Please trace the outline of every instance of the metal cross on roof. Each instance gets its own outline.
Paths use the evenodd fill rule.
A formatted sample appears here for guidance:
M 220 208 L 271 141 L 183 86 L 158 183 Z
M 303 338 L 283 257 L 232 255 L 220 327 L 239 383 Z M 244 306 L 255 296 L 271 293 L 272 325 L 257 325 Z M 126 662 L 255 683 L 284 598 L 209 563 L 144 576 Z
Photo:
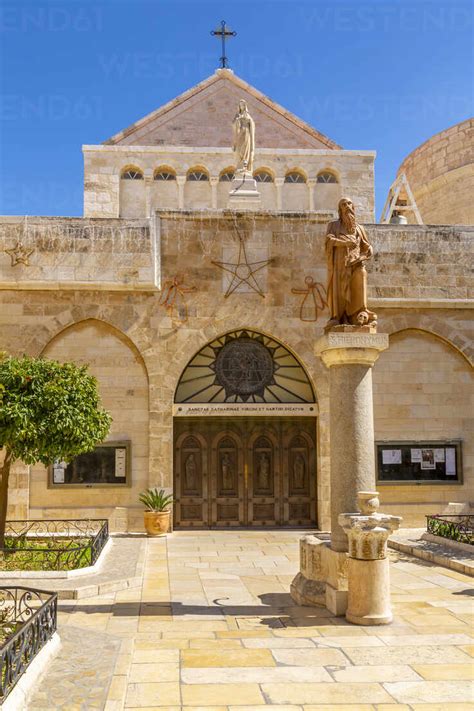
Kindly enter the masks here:
M 237 35 L 237 33 L 226 26 L 225 20 L 222 20 L 219 27 L 215 30 L 211 31 L 211 36 L 216 36 L 221 38 L 222 46 L 222 55 L 220 58 L 221 67 L 224 68 L 228 67 L 228 60 L 225 53 L 225 43 L 228 38 L 233 37 Z

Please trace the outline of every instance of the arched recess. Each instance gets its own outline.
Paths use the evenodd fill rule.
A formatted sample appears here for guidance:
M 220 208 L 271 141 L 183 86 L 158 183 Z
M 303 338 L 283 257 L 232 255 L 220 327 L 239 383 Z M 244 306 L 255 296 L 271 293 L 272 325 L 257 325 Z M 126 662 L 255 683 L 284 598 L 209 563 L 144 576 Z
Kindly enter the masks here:
M 135 165 L 125 165 L 120 172 L 119 203 L 119 216 L 125 218 L 136 218 L 145 217 L 146 213 L 146 192 L 144 176 L 142 169 Z
M 44 468 L 40 466 L 33 468 L 30 501 L 31 510 L 44 510 L 49 506 L 55 506 L 55 517 L 77 517 L 82 510 L 83 515 L 110 516 L 116 506 L 136 507 L 138 493 L 148 485 L 149 410 L 148 397 L 149 390 L 146 366 L 137 348 L 125 334 L 107 323 L 97 319 L 87 319 L 68 326 L 53 337 L 42 351 L 42 356 L 61 361 L 71 361 L 81 365 L 88 365 L 91 373 L 97 378 L 102 404 L 111 413 L 113 420 L 107 441 L 126 440 L 131 442 L 131 487 L 109 487 L 106 497 L 101 487 L 87 488 L 63 489 L 59 487 L 48 489 Z
M 243 329 L 229 332 L 208 343 L 189 361 L 180 378 L 175 393 L 175 403 L 316 403 L 314 389 L 307 373 L 302 364 L 286 346 L 267 335 L 248 329 Z
M 285 175 L 282 196 L 282 209 L 288 211 L 299 211 L 308 210 L 309 204 L 309 197 L 306 172 L 302 169 L 298 167 L 287 171 Z
M 319 171 L 316 177 L 316 183 L 313 189 L 314 203 L 315 210 L 337 210 L 338 203 L 342 195 L 341 188 L 340 177 L 337 171 L 332 168 L 325 168 Z
M 457 309 L 441 316 L 431 310 L 420 313 L 414 310 L 392 315 L 385 315 L 382 311 L 379 321 L 384 331 L 392 335 L 398 332 L 406 330 L 415 330 L 432 335 L 443 340 L 449 345 L 460 352 L 472 366 L 474 359 L 474 347 L 469 333 L 462 330 L 463 315 Z M 464 322 L 472 316 L 472 312 L 467 312 L 464 316 Z
M 446 339 L 422 329 L 404 328 L 390 335 L 390 347 L 380 355 L 373 372 L 375 438 L 379 441 L 396 441 L 428 442 L 460 440 L 462 444 L 463 484 L 414 485 L 405 483 L 401 486 L 395 484 L 383 485 L 383 497 L 387 504 L 400 501 L 403 489 L 403 503 L 399 511 L 408 525 L 421 525 L 425 513 L 438 513 L 450 501 L 467 502 L 474 483 L 474 447 L 471 436 L 474 426 L 474 417 L 472 403 L 473 371 L 465 356 Z
M 169 208 L 178 208 L 178 189 L 176 177 L 176 170 L 172 167 L 168 165 L 161 165 L 154 170 L 153 177 L 153 182 L 151 188 L 151 199 L 152 209 Z
M 277 201 L 277 196 L 274 171 L 267 167 L 261 166 L 254 171 L 254 177 L 257 183 L 257 188 L 261 197 L 262 207 L 265 209 L 276 209 Z
M 209 170 L 202 165 L 190 167 L 186 174 L 186 181 L 184 187 L 184 204 L 185 208 L 211 208 L 211 188 L 209 178 Z

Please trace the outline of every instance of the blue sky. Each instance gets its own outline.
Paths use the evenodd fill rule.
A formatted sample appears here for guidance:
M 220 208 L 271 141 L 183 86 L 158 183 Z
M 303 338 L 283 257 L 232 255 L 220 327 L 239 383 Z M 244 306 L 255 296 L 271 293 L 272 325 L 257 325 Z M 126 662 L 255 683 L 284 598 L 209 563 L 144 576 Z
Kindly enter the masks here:
M 403 157 L 433 134 L 472 115 L 473 97 L 473 3 L 469 0 L 223 0 L 219 1 L 181 0 L 0 0 L 1 78 L 0 139 L 0 214 L 81 215 L 83 170 L 81 145 L 99 143 L 211 74 L 217 68 L 221 44 L 209 34 L 222 18 L 239 33 L 228 45 L 230 65 L 238 75 L 348 149 L 376 149 L 378 156 L 376 162 L 376 197 L 378 218 L 389 186 Z

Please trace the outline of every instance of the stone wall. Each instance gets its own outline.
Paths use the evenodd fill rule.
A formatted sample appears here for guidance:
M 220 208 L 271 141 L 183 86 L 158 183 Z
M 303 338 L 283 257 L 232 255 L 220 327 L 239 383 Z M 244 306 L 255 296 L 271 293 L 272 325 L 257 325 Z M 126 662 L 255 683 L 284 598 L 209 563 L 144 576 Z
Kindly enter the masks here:
M 472 436 L 472 414 L 473 410 L 472 369 L 466 358 L 455 348 L 426 331 L 407 329 L 394 334 L 390 338 L 390 348 L 380 355 L 374 374 L 374 403 L 375 439 L 381 441 L 402 441 L 423 440 L 427 442 L 454 439 L 461 440 L 464 483 L 474 482 L 474 442 Z M 385 510 L 392 512 L 403 510 L 404 525 L 424 525 L 424 515 L 447 508 L 449 502 L 469 501 L 469 493 L 462 485 L 434 483 L 416 485 L 404 484 L 395 486 L 382 483 L 378 485 Z
M 435 135 L 418 147 L 406 157 L 398 170 L 398 174 L 406 173 L 408 179 L 424 223 L 429 224 L 474 224 L 474 204 L 472 198 L 474 191 L 474 119 L 468 119 Z M 413 221 L 409 212 L 408 217 Z
M 227 207 L 230 183 L 220 184 L 219 179 L 223 172 L 234 169 L 231 148 L 193 148 L 164 146 L 84 146 L 84 214 L 88 217 L 120 217 L 129 218 L 149 216 L 154 210 L 162 208 L 211 209 Z M 272 176 L 273 184 L 258 184 L 262 191 L 262 208 L 271 210 L 308 211 L 336 211 L 339 196 L 349 194 L 353 200 L 361 220 L 371 223 L 374 219 L 374 165 L 375 153 L 371 151 L 351 151 L 324 149 L 281 149 L 276 156 L 274 149 L 257 147 L 254 168 L 255 172 L 264 169 Z M 195 168 L 206 173 L 209 179 L 205 182 L 188 182 L 187 176 Z M 123 171 L 130 167 L 138 170 L 144 177 L 139 180 L 120 180 Z M 285 175 L 296 170 L 303 175 L 306 182 L 302 184 L 285 183 Z M 324 171 L 333 172 L 338 184 L 317 183 L 317 175 Z M 154 175 L 161 170 L 171 171 L 177 178 L 173 181 L 154 181 Z
M 136 501 L 137 492 L 145 483 L 172 489 L 172 405 L 178 380 L 190 358 L 216 336 L 243 327 L 268 334 L 291 349 L 306 369 L 317 393 L 318 470 L 317 475 L 318 517 L 321 528 L 329 527 L 328 373 L 314 353 L 314 341 L 322 332 L 328 314 L 319 313 L 315 322 L 300 321 L 300 308 L 305 295 L 292 293 L 292 288 L 304 289 L 306 276 L 325 282 L 324 231 L 329 215 L 264 213 L 244 216 L 220 212 L 196 213 L 179 211 L 160 214 L 150 229 L 139 233 L 143 251 L 127 251 L 127 268 L 133 270 L 145 252 L 150 263 L 155 249 L 156 283 L 162 283 L 162 293 L 155 286 L 125 285 L 117 274 L 113 284 L 101 285 L 99 267 L 88 288 L 70 281 L 61 289 L 40 270 L 44 250 L 37 249 L 31 266 L 8 266 L 0 254 L 0 346 L 9 352 L 52 355 L 92 363 L 106 403 L 116 417 L 113 434 L 132 439 L 135 455 L 131 488 L 127 492 L 96 489 L 65 493 L 47 490 L 45 469 L 34 467 L 31 480 L 30 509 L 36 516 L 76 510 L 100 517 L 107 506 L 127 506 L 131 528 L 138 526 L 142 516 Z M 467 265 L 472 257 L 474 228 L 438 228 L 367 225 L 377 256 L 370 265 L 370 303 L 379 315 L 379 332 L 422 331 L 437 336 L 393 336 L 393 353 L 384 354 L 374 368 L 377 437 L 416 438 L 427 435 L 432 406 L 437 413 L 436 433 L 449 424 L 450 436 L 464 439 L 473 418 L 464 394 L 470 372 L 465 357 L 472 357 L 472 285 L 468 281 Z M 244 238 L 249 262 L 271 258 L 271 263 L 256 276 L 265 293 L 265 298 L 245 287 L 225 299 L 227 279 L 213 261 L 236 262 L 239 250 L 238 235 Z M 427 487 L 383 487 L 382 496 L 413 523 L 413 510 L 420 502 L 429 503 Z M 432 502 L 435 512 L 448 500 L 467 501 L 473 486 L 472 455 L 465 448 L 464 485 L 441 488 Z M 429 388 L 431 373 L 436 384 L 448 376 L 459 407 L 449 404 L 449 414 L 440 413 L 440 392 Z M 70 221 L 59 219 L 55 251 L 74 254 L 74 240 L 67 230 Z M 175 279 L 180 286 L 194 291 L 182 291 L 168 310 L 160 301 Z M 4 236 L 10 246 L 18 232 L 18 220 L 3 218 Z M 411 361 L 410 380 L 401 380 L 399 364 L 405 357 Z M 416 416 L 407 423 L 406 397 Z M 113 242 L 104 243 L 105 254 L 113 255 Z M 133 220 L 112 222 L 133 227 Z M 148 407 L 146 397 L 146 373 L 148 377 Z

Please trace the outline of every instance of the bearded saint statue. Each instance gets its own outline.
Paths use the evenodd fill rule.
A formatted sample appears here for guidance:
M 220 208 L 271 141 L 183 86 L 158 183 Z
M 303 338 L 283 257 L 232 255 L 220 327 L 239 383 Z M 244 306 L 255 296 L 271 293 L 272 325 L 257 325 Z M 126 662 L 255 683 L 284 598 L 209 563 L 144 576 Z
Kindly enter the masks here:
M 255 148 L 255 124 L 248 111 L 246 100 L 240 100 L 238 111 L 233 121 L 233 148 L 236 164 L 236 173 L 248 173 L 252 174 Z
M 377 315 L 367 308 L 367 274 L 364 263 L 373 256 L 373 249 L 369 242 L 364 228 L 356 223 L 354 206 L 351 200 L 343 197 L 338 204 L 339 220 L 329 223 L 327 228 L 326 239 L 326 250 L 328 274 L 327 297 L 330 314 L 330 318 L 327 327 L 343 324 L 347 324 L 359 326 L 368 325 L 376 325 Z

